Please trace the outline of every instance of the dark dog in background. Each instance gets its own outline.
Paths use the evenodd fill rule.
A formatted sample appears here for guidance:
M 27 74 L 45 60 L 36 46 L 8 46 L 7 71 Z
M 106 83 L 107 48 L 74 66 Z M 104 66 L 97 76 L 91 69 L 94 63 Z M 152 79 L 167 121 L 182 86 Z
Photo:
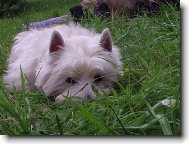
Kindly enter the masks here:
M 81 18 L 86 16 L 85 12 L 93 12 L 90 14 L 93 14 L 102 18 L 106 18 L 110 17 L 111 13 L 113 13 L 114 12 L 119 14 L 120 15 L 126 15 L 129 17 L 134 17 L 138 15 L 142 15 L 145 13 L 150 16 L 152 15 L 156 15 L 160 13 L 160 4 L 163 3 L 171 4 L 169 3 L 176 4 L 177 8 L 180 8 L 180 1 L 178 0 L 83 0 L 80 5 L 70 8 L 70 10 L 71 14 L 75 21 L 80 21 Z
M 103 3 L 107 4 L 111 12 L 116 12 L 121 15 L 127 15 L 131 17 L 138 15 L 144 15 L 142 14 L 147 13 L 149 15 L 154 15 L 159 14 L 160 10 L 160 3 L 174 3 L 178 5 L 179 5 L 179 1 L 177 0 L 95 0 L 93 1 L 98 1 L 98 4 L 94 6 L 98 7 Z

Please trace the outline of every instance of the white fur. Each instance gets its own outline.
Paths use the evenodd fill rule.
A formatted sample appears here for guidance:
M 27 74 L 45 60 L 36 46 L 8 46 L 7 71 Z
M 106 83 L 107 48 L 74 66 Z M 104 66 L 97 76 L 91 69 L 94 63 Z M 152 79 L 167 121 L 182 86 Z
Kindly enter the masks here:
M 61 25 L 49 28 L 38 30 L 33 30 L 20 33 L 16 36 L 14 45 L 12 47 L 10 56 L 8 60 L 9 63 L 7 72 L 4 77 L 5 86 L 8 91 L 12 92 L 14 85 L 17 89 L 19 93 L 22 89 L 21 82 L 21 68 L 25 77 L 26 81 L 26 90 L 35 90 L 33 89 L 43 90 L 47 96 L 55 96 L 58 103 L 62 102 L 65 96 L 78 96 L 84 98 L 91 99 L 97 97 L 92 86 L 100 93 L 104 92 L 108 93 L 111 88 L 113 83 L 121 72 L 121 67 L 120 54 L 118 49 L 114 44 L 112 47 L 112 51 L 110 52 L 104 49 L 99 43 L 103 34 L 98 34 L 93 31 L 83 28 L 81 26 L 73 24 L 68 25 Z M 51 41 L 52 33 L 55 31 L 59 32 L 64 42 L 65 46 L 61 47 L 62 50 L 57 51 L 51 54 L 49 52 L 49 48 Z M 74 78 L 75 82 L 74 84 L 70 84 L 66 81 L 68 77 Z M 97 75 L 103 76 L 102 77 L 101 81 L 95 81 L 94 77 Z

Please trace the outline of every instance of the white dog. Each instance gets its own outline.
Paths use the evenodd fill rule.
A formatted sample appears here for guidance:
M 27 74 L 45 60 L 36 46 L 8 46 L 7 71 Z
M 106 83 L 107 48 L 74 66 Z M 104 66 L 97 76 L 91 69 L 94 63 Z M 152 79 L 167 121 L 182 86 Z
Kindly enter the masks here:
M 26 90 L 31 90 L 36 89 L 44 91 L 47 96 L 52 96 L 56 97 L 56 102 L 61 103 L 65 96 L 78 96 L 87 99 L 92 99 L 96 97 L 96 92 L 101 93 L 109 93 L 113 83 L 121 72 L 121 67 L 120 54 L 118 48 L 113 44 L 110 32 L 108 28 L 103 30 L 102 34 L 98 34 L 93 31 L 83 28 L 81 26 L 73 24 L 61 25 L 49 28 L 45 28 L 40 30 L 34 30 L 23 32 L 17 35 L 8 61 L 9 63 L 7 72 L 4 77 L 4 81 L 6 89 L 11 92 L 13 91 L 13 87 L 14 85 L 19 93 L 22 89 L 21 78 L 21 69 L 23 73 L 26 81 L 25 84 Z

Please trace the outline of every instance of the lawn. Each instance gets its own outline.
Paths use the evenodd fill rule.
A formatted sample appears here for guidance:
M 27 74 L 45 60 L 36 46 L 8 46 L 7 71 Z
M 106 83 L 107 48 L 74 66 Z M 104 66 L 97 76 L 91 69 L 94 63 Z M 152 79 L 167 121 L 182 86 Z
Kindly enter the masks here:
M 110 95 L 102 99 L 98 98 L 90 102 L 81 102 L 73 100 L 69 98 L 61 105 L 57 105 L 52 101 L 46 98 L 43 93 L 37 92 L 27 92 L 23 90 L 20 95 L 16 91 L 10 95 L 4 88 L 2 78 L 7 66 L 7 60 L 11 45 L 13 44 L 13 38 L 17 33 L 22 31 L 21 26 L 22 23 L 44 20 L 49 18 L 66 14 L 71 6 L 79 4 L 80 0 L 29 0 L 24 11 L 17 16 L 4 18 L 0 18 L 0 114 L 0 134 L 7 135 L 127 135 L 142 136 L 151 135 L 155 136 L 160 135 L 166 135 L 181 136 L 181 130 L 180 77 L 180 11 L 176 11 L 175 7 L 171 5 L 161 5 L 161 15 L 151 17 L 145 16 L 130 19 L 125 16 L 121 17 L 116 16 L 109 20 L 101 20 L 97 17 L 93 17 L 86 20 L 82 20 L 81 25 L 87 28 L 91 28 L 100 33 L 106 27 L 110 28 L 114 42 L 121 49 L 123 64 L 123 76 L 120 76 L 114 87 Z

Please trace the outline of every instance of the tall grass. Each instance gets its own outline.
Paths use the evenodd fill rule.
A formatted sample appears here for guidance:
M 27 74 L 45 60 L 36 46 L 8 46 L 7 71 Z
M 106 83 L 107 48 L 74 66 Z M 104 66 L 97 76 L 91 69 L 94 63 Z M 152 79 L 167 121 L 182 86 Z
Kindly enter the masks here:
M 133 135 L 137 136 L 142 135 L 171 135 L 175 136 L 181 134 L 180 127 L 181 123 L 180 118 L 180 36 L 180 12 L 175 10 L 176 8 L 171 5 L 165 5 L 161 7 L 161 14 L 157 16 L 151 17 L 144 16 L 131 19 L 124 17 L 115 17 L 109 20 L 102 20 L 96 17 L 84 20 L 82 20 L 81 25 L 88 28 L 101 32 L 106 27 L 110 28 L 114 42 L 121 49 L 123 64 L 123 76 L 120 76 L 109 96 L 89 102 L 78 101 L 67 98 L 62 105 L 57 105 L 52 101 L 46 98 L 43 93 L 37 92 L 26 92 L 23 84 L 22 94 L 18 94 L 16 90 L 12 93 L 7 92 L 4 87 L 1 79 L 0 89 L 0 133 L 8 135 Z M 6 60 L 8 56 L 9 50 L 12 44 L 12 40 L 15 34 L 21 31 L 20 27 L 25 21 L 29 22 L 41 20 L 60 15 L 67 14 L 69 7 L 79 3 L 79 1 L 70 0 L 56 1 L 44 0 L 46 1 L 30 0 L 28 8 L 20 15 L 16 17 L 0 19 L 0 73 L 0 77 L 2 77 L 7 66 Z M 22 82 L 24 85 L 24 79 L 22 75 Z

